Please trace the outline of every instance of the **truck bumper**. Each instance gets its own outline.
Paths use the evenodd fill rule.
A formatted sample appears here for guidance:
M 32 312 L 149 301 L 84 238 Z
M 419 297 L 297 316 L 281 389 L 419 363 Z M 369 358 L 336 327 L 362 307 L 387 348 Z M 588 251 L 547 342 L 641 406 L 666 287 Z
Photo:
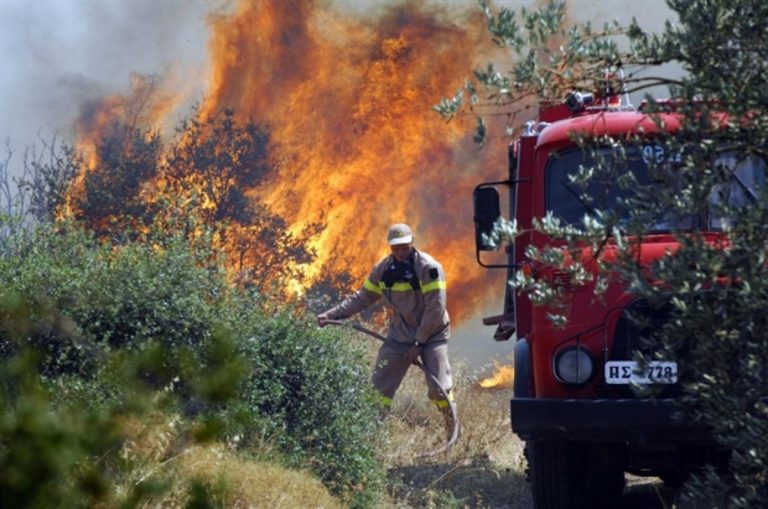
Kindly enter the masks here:
M 641 445 L 654 442 L 709 442 L 713 439 L 709 428 L 699 424 L 684 423 L 673 417 L 680 410 L 674 400 L 662 399 L 604 399 L 600 400 L 521 398 L 512 398 L 511 403 L 511 423 L 513 431 L 524 440 L 549 439 L 562 439 L 612 443 L 633 443 Z

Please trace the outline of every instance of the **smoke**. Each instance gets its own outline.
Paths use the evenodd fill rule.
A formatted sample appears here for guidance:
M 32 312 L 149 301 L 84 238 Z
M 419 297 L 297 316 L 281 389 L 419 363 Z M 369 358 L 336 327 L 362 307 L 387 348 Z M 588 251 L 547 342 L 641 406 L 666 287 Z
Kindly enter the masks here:
M 64 138 L 72 138 L 74 120 L 80 115 L 82 106 L 130 87 L 132 72 L 160 76 L 178 83 L 201 83 L 206 63 L 207 16 L 214 4 L 210 2 L 144 1 L 100 2 L 45 0 L 35 2 L 4 0 L 0 5 L 0 140 L 8 139 L 16 150 L 36 142 L 38 134 L 46 139 L 55 133 Z M 197 91 L 189 91 L 190 95 L 203 93 L 199 85 Z

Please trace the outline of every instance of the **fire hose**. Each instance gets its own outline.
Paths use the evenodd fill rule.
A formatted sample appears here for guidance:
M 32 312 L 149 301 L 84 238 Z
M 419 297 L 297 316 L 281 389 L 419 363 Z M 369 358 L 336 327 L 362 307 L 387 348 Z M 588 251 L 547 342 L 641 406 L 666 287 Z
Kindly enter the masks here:
M 450 450 L 457 440 L 459 435 L 459 422 L 455 402 L 450 397 L 449 392 L 440 382 L 436 376 L 431 373 L 420 359 L 416 358 L 412 363 L 423 371 L 428 378 L 438 389 L 442 396 L 448 403 L 452 419 L 452 429 L 450 435 L 446 444 L 440 448 L 423 453 L 418 456 L 422 457 L 427 457 L 436 455 Z M 344 326 L 350 327 L 382 342 L 386 342 L 389 340 L 382 335 L 374 331 L 356 323 L 347 323 L 341 320 L 336 320 L 330 319 L 326 323 L 331 325 Z

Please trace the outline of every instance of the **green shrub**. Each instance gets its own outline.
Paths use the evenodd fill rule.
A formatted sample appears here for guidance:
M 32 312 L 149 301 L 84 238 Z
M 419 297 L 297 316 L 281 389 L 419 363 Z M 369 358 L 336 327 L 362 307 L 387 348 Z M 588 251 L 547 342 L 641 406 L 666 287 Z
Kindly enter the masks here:
M 336 331 L 319 331 L 307 320 L 296 319 L 289 311 L 283 311 L 256 323 L 250 335 L 240 344 L 240 350 L 253 369 L 243 392 L 242 400 L 248 408 L 254 409 L 257 415 L 268 415 L 273 417 L 267 425 L 280 427 L 266 430 L 275 436 L 294 464 L 312 467 L 335 493 L 353 492 L 352 506 L 372 505 L 376 489 L 382 485 L 381 471 L 376 461 L 373 448 L 363 444 L 370 444 L 377 427 L 378 411 L 369 383 L 369 368 L 362 349 L 355 349 Z
M 65 407 L 76 400 L 87 411 L 123 407 L 136 408 L 168 399 L 144 398 L 142 391 L 153 391 L 176 399 L 187 417 L 206 424 L 197 428 L 199 438 L 219 437 L 248 448 L 266 437 L 278 444 L 282 454 L 291 464 L 311 468 L 333 492 L 346 497 L 353 506 L 371 506 L 384 476 L 376 463 L 371 438 L 377 422 L 375 404 L 370 395 L 367 359 L 340 331 L 318 330 L 306 316 L 251 291 L 231 286 L 212 251 L 190 249 L 185 241 L 171 236 L 154 242 L 126 243 L 116 248 L 101 243 L 75 225 L 61 225 L 41 228 L 0 259 L 0 279 L 4 280 L 3 299 L 22 304 L 0 308 L 0 353 L 9 362 L 30 348 L 37 358 L 36 365 L 56 404 Z
M 50 404 L 49 395 L 37 381 L 20 373 L 34 367 L 30 357 L 24 356 L 3 364 L 3 385 L 6 390 L 11 377 L 21 386 L 11 393 L 4 389 L 0 403 L 0 504 L 4 507 L 90 507 L 109 496 L 108 476 L 92 458 L 102 458 L 120 444 L 119 430 L 110 411 L 90 411 L 74 406 L 55 408 Z

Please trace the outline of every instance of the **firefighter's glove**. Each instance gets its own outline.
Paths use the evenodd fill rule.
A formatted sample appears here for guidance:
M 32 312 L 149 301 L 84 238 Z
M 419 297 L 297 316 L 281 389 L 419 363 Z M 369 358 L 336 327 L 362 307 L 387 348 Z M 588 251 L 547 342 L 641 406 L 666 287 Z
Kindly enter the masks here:
M 412 347 L 406 352 L 405 357 L 408 362 L 412 364 L 416 362 L 419 358 L 422 350 L 423 344 L 415 340 Z

